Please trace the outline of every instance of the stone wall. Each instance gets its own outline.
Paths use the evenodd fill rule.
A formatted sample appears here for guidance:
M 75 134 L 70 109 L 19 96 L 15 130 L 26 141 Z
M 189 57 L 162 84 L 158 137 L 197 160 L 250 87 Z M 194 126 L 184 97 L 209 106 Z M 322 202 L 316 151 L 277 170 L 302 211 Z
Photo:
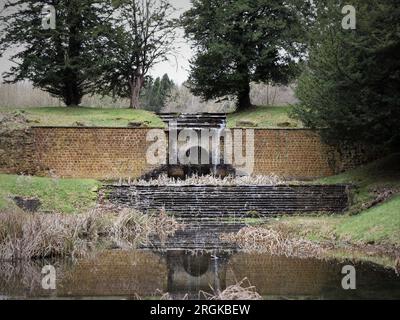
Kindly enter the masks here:
M 62 177 L 76 177 L 91 178 L 109 180 L 121 178 L 138 177 L 152 169 L 146 162 L 146 151 L 149 144 L 146 140 L 148 129 L 101 128 L 33 128 L 33 132 L 36 146 L 36 156 L 46 171 L 51 171 L 56 175 Z
M 146 142 L 146 136 L 150 129 L 142 128 L 71 128 L 35 127 L 12 136 L 3 136 L 0 140 L 0 149 L 2 153 L 0 159 L 0 172 L 7 173 L 25 173 L 41 175 L 53 174 L 60 177 L 95 178 L 105 180 L 123 178 L 137 178 L 153 168 L 146 163 L 146 151 L 151 142 Z M 332 148 L 322 143 L 318 133 L 309 130 L 285 129 L 255 129 L 255 159 L 254 174 L 261 175 L 276 174 L 287 178 L 308 179 L 336 174 L 341 167 L 337 152 Z
M 338 156 L 334 149 L 322 143 L 320 136 L 316 132 L 309 130 L 288 129 L 264 130 L 260 129 L 255 131 L 255 164 L 254 173 L 258 175 L 270 174 L 271 173 L 288 178 L 294 178 L 311 179 L 335 174 L 338 163 Z

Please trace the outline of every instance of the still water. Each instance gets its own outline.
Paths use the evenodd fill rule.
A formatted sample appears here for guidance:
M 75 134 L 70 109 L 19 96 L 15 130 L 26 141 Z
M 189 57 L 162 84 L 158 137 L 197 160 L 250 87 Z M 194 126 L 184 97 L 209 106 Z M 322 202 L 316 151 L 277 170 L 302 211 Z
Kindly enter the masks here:
M 164 251 L 147 249 L 132 251 L 113 250 L 104 251 L 90 257 L 73 262 L 68 260 L 44 261 L 33 263 L 10 263 L 0 262 L 0 297 L 4 299 L 26 298 L 79 299 L 107 298 L 130 299 L 159 299 L 165 292 L 175 299 L 187 298 L 196 299 L 204 297 L 201 291 L 212 293 L 216 290 L 222 290 L 246 278 L 265 299 L 400 299 L 400 279 L 394 271 L 385 269 L 376 265 L 363 263 L 355 264 L 357 275 L 356 279 L 357 289 L 348 291 L 342 289 L 342 267 L 346 264 L 327 261 L 270 256 L 263 254 L 249 254 L 233 250 L 227 251 L 212 250 L 207 252 L 182 250 L 168 250 Z M 42 290 L 42 267 L 49 264 L 55 265 L 56 271 L 56 290 Z

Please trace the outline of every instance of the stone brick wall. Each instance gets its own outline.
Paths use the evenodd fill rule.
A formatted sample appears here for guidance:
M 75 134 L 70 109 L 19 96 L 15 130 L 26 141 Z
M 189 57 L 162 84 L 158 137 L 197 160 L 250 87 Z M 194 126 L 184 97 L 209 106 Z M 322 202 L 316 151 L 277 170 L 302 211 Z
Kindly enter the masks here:
M 288 178 L 297 178 L 310 179 L 318 177 L 327 176 L 335 174 L 338 163 L 338 155 L 333 148 L 322 143 L 320 136 L 316 132 L 309 130 L 286 129 L 270 130 L 261 130 L 255 130 L 255 164 L 254 173 L 259 175 L 274 174 Z
M 62 177 L 79 177 L 101 179 L 108 180 L 121 178 L 138 177 L 150 170 L 151 168 L 146 162 L 146 151 L 149 144 L 146 140 L 148 129 L 101 128 L 33 128 L 33 132 L 36 146 L 36 156 L 46 171 L 50 171 L 56 175 Z
M 146 161 L 146 151 L 150 143 L 145 141 L 149 129 L 143 128 L 68 128 L 36 127 L 17 137 L 13 137 L 12 144 L 9 144 L 10 137 L 4 140 L 1 148 L 4 155 L 3 160 L 0 164 L 0 172 L 9 173 L 24 173 L 45 175 L 50 173 L 62 177 L 94 178 L 103 180 L 123 178 L 136 178 L 153 169 Z M 275 174 L 289 178 L 306 179 L 332 175 L 342 168 L 338 154 L 330 147 L 322 143 L 318 133 L 308 130 L 286 129 L 279 130 L 255 129 L 255 162 L 254 173 L 260 175 Z

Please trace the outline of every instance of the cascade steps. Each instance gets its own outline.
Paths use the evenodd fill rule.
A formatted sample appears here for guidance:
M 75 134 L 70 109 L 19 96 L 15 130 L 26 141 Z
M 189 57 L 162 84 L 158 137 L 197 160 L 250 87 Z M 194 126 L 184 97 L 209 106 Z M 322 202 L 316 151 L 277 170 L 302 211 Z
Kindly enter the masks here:
M 348 186 L 344 185 L 296 185 L 288 186 L 284 185 L 268 186 L 175 186 L 107 186 L 109 201 L 115 205 L 133 208 L 146 213 L 159 211 L 164 209 L 167 213 L 180 217 L 200 217 L 204 218 L 221 217 L 233 217 L 237 216 L 244 217 L 265 216 L 282 214 L 315 213 L 327 212 L 332 213 L 343 213 L 349 205 Z

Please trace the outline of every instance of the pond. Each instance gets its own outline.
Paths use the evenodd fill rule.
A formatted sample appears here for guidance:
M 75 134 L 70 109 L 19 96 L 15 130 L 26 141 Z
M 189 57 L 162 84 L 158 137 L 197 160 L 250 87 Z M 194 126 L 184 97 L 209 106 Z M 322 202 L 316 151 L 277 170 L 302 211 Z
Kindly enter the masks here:
M 244 252 L 231 243 L 221 240 L 221 234 L 228 232 L 236 233 L 247 224 L 242 220 L 193 218 L 184 220 L 186 226 L 171 237 L 162 241 L 155 236 L 149 239 L 149 243 L 136 250 L 105 250 L 92 253 L 87 257 L 76 260 L 64 259 L 45 261 L 11 263 L 0 261 L 0 299 L 152 299 L 166 298 L 167 293 L 169 299 L 205 299 L 245 279 L 243 287 L 254 286 L 256 292 L 266 299 L 400 299 L 400 277 L 392 270 L 371 263 L 341 263 L 316 259 L 305 259 Z M 354 265 L 356 272 L 356 290 L 343 290 L 342 285 L 342 268 L 346 265 Z M 54 266 L 55 276 L 55 290 L 45 290 L 42 286 L 43 277 L 47 275 L 48 270 L 42 275 L 43 266 Z
M 357 275 L 356 279 L 357 289 L 347 291 L 342 288 L 342 267 L 346 264 L 312 259 L 303 259 L 271 256 L 264 254 L 253 254 L 236 251 L 219 251 L 197 252 L 184 250 L 156 251 L 146 249 L 132 251 L 114 250 L 104 251 L 90 257 L 73 262 L 69 260 L 47 261 L 20 264 L 1 263 L 0 276 L 0 296 L 5 299 L 25 298 L 100 299 L 116 298 L 121 299 L 158 299 L 168 292 L 171 299 L 205 299 L 205 293 L 212 294 L 217 290 L 222 290 L 246 278 L 251 285 L 256 287 L 256 291 L 265 299 L 400 299 L 400 279 L 394 272 L 372 264 L 362 263 L 355 264 Z M 42 277 L 41 272 L 43 266 L 50 263 L 56 267 L 56 290 L 44 290 L 41 286 Z

